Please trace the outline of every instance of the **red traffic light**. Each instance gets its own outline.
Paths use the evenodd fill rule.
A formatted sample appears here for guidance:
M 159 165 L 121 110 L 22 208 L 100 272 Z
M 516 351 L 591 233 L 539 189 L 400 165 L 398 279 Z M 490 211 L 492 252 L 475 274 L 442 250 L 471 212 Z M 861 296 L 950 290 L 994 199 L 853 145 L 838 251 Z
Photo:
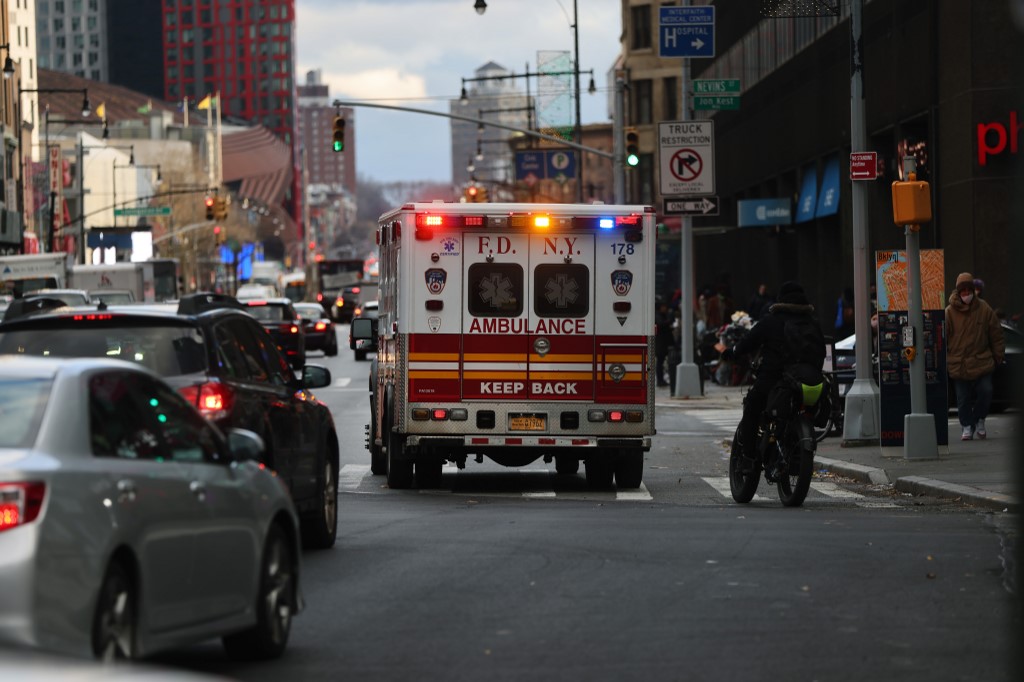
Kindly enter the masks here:
M 213 231 L 215 235 L 219 235 L 221 232 L 221 227 L 219 226 L 214 226 Z
M 205 206 L 208 207 L 213 207 L 215 202 L 214 198 L 212 197 L 206 197 L 205 200 Z

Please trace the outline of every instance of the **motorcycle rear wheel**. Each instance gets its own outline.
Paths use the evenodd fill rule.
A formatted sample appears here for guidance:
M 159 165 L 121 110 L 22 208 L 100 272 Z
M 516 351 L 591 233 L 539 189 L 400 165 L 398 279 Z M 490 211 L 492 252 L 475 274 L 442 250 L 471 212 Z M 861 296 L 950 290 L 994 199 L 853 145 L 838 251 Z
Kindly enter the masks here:
M 784 506 L 795 507 L 802 505 L 808 493 L 813 473 L 813 463 L 814 449 L 808 444 L 814 442 L 813 427 L 805 416 L 800 416 L 791 421 L 785 434 L 784 445 L 786 451 L 788 470 L 782 474 L 777 483 L 779 497 Z M 801 429 L 806 429 L 807 436 L 802 437 Z
M 729 477 L 731 493 L 734 500 L 739 503 L 748 503 L 755 496 L 759 481 L 761 468 L 758 463 L 747 460 L 743 456 L 739 442 L 739 427 L 733 437 L 729 466 Z M 750 469 L 744 472 L 745 468 Z

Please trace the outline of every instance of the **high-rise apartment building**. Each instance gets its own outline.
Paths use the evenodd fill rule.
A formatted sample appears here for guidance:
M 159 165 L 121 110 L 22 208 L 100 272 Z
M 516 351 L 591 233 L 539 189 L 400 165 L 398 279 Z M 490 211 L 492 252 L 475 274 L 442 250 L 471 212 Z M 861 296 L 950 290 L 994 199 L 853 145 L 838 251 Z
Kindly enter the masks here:
M 104 81 L 108 79 L 107 29 L 105 0 L 35 0 L 37 41 L 39 66 L 69 73 L 93 80 Z M 135 3 L 143 6 L 151 3 Z

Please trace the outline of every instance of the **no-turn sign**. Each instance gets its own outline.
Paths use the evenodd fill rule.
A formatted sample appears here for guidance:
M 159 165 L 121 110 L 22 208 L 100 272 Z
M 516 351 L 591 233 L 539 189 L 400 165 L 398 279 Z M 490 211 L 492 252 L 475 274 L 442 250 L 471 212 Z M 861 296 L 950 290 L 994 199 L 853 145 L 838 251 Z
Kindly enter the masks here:
M 703 120 L 699 121 L 659 122 L 660 187 L 662 196 L 698 196 L 715 194 L 714 166 L 714 144 L 713 121 Z

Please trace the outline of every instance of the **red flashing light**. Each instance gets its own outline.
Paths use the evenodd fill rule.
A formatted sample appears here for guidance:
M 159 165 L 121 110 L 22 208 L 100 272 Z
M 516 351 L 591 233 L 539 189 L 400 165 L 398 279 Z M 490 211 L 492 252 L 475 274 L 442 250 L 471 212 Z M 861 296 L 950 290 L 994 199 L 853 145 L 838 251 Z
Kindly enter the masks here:
M 441 408 L 437 408 L 432 411 L 432 418 L 439 421 L 447 419 L 448 413 L 446 409 Z
M 468 227 L 482 227 L 484 224 L 484 218 L 481 216 L 468 216 L 464 218 L 464 225 Z
M 622 422 L 624 419 L 624 415 L 623 411 L 617 410 L 613 410 L 608 412 L 608 420 L 611 422 Z
M 635 215 L 623 216 L 616 216 L 615 219 L 617 225 L 628 225 L 635 226 L 640 224 L 641 218 L 640 216 L 633 214 Z

